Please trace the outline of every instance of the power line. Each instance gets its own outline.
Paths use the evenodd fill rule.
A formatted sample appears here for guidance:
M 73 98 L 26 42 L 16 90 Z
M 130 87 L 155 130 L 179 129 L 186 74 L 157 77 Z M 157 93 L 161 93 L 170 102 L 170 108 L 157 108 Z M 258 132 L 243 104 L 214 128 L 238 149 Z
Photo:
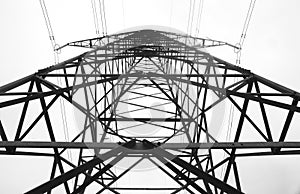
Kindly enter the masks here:
M 191 35 L 193 27 L 194 16 L 195 8 L 195 0 L 193 0 L 192 7 L 191 15 L 191 19 L 190 24 L 191 22 L 190 26 L 189 33 Z
M 48 11 L 45 3 L 44 0 L 39 0 L 42 11 L 45 22 L 47 29 L 50 41 L 51 41 L 51 45 L 53 49 L 54 59 L 55 64 L 57 64 L 59 60 L 58 58 L 58 54 L 59 53 L 55 52 L 55 47 L 57 47 L 57 46 L 54 35 L 50 20 L 48 13 Z
M 188 16 L 187 29 L 187 34 L 189 34 L 189 30 L 190 22 L 191 14 L 192 4 L 192 0 L 190 0 L 189 5 L 189 12 Z
M 241 48 L 237 51 L 237 55 L 236 64 L 240 65 L 238 64 L 240 64 L 241 56 L 241 52 L 246 36 L 249 26 L 253 12 L 255 6 L 256 0 L 251 0 L 249 6 L 246 17 L 243 27 L 243 29 L 241 35 L 240 40 L 238 44 L 238 46 Z
M 106 34 L 107 34 L 106 20 L 105 13 L 104 1 L 99 0 L 98 2 L 99 6 L 97 5 L 96 0 L 91 0 L 92 10 L 93 14 L 94 24 L 96 31 L 97 36 L 100 37 L 100 26 L 103 36 Z M 99 12 L 99 17 L 98 14 L 98 10 Z M 100 16 L 100 21 L 99 19 Z M 99 24 L 100 23 L 102 24 Z
M 238 65 L 240 64 L 241 52 L 241 50 L 245 40 L 247 32 L 250 22 L 255 5 L 255 1 L 257 0 L 251 0 L 250 3 L 247 13 L 245 21 L 243 27 L 241 36 L 238 45 L 241 48 L 237 51 L 237 55 L 236 64 Z M 228 123 L 228 127 L 226 135 L 226 142 L 230 141 L 232 129 L 233 122 L 235 111 L 233 104 L 232 105 L 231 103 L 230 108 Z M 223 176 L 224 170 L 225 167 L 223 165 L 221 172 L 221 177 Z M 238 82 L 237 81 L 237 77 L 234 78 L 234 83 Z M 225 152 L 223 155 L 223 158 L 225 158 Z
M 98 15 L 97 13 L 95 0 L 91 0 L 91 3 L 93 12 L 94 24 L 96 32 L 96 34 L 99 38 L 100 34 L 98 19 Z
M 204 0 L 200 0 L 198 10 L 198 15 L 196 25 L 196 36 L 198 36 L 200 31 L 200 27 L 202 16 L 203 8 Z
M 101 22 L 102 30 L 102 34 L 105 35 L 105 29 L 103 16 L 102 12 L 103 13 L 102 9 L 101 0 L 97 1 L 99 2 L 99 7 L 100 11 L 99 9 L 100 13 Z
M 105 6 L 105 2 L 106 1 L 102 0 L 102 10 L 104 23 L 105 31 L 105 35 L 107 35 L 107 24 L 106 19 Z M 101 3 L 101 0 L 98 1 Z
M 197 36 L 199 32 L 199 28 L 201 20 L 203 7 L 203 0 L 198 1 L 194 0 L 190 0 L 189 13 L 188 18 L 187 33 L 188 35 L 192 35 L 192 32 L 194 32 L 194 35 Z
M 54 60 L 55 64 L 58 64 L 59 62 L 59 54 L 55 47 L 59 47 L 60 46 L 56 43 L 55 38 L 53 31 L 48 13 L 48 11 L 45 3 L 44 0 L 39 0 L 40 4 L 47 29 L 48 33 L 51 43 L 53 51 L 54 56 Z M 68 124 L 67 123 L 65 106 L 64 102 L 60 97 L 60 108 L 63 125 L 64 136 L 66 141 L 69 142 Z M 71 152 L 69 149 L 67 152 L 67 155 L 70 161 L 72 161 L 72 157 Z M 60 86 L 62 86 L 62 82 L 60 77 L 57 77 L 57 81 Z

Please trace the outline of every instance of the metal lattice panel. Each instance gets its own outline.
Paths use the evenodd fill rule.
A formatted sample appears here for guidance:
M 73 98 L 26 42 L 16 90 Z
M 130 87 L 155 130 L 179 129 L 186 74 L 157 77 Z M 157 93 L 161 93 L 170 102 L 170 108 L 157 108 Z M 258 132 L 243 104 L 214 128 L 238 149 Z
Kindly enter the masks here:
M 61 63 L 42 70 L 0 88 L 0 111 L 12 108 L 18 109 L 20 113 L 13 120 L 17 124 L 15 128 L 7 128 L 3 117 L 0 124 L 1 144 L 2 149 L 0 153 L 4 155 L 22 155 L 53 157 L 53 166 L 49 181 L 27 192 L 40 193 L 48 192 L 59 186 L 63 186 L 66 193 L 81 193 L 88 190 L 90 185 L 95 185 L 99 193 L 109 191 L 110 193 L 137 192 L 141 190 L 177 193 L 183 191 L 190 193 L 242 193 L 239 175 L 237 158 L 254 156 L 299 154 L 300 141 L 286 142 L 289 132 L 296 129 L 289 126 L 295 121 L 294 116 L 300 112 L 298 105 L 300 94 L 257 75 L 247 70 L 229 63 L 209 54 L 204 48 L 224 45 L 235 47 L 224 42 L 197 38 L 168 32 L 149 30 L 140 30 L 70 43 L 64 46 L 76 46 L 90 48 L 90 51 Z M 159 170 L 174 182 L 169 185 L 157 185 L 146 182 L 147 187 L 139 187 L 133 184 L 128 187 L 123 187 L 117 182 L 145 160 Z M 56 116 L 58 103 L 74 108 L 75 120 L 59 122 Z M 269 114 L 270 107 L 285 112 L 281 116 L 284 120 L 284 124 L 276 129 L 270 123 L 274 121 Z M 62 139 L 65 122 L 75 122 L 73 132 L 69 131 L 69 141 Z M 237 112 L 231 121 L 224 121 L 228 116 L 228 104 Z M 255 141 L 243 141 L 243 134 L 254 134 Z M 117 170 L 112 169 L 128 158 L 134 158 Z M 34 114 L 29 114 L 30 106 L 38 106 Z M 30 136 L 39 130 L 40 138 Z M 298 140 L 299 136 L 292 139 Z

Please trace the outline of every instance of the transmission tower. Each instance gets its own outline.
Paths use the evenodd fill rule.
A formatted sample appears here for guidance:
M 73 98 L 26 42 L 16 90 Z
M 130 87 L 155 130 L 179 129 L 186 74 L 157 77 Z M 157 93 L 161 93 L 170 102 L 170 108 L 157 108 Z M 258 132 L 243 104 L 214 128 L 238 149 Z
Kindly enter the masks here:
M 4 112 L 12 108 L 20 110 L 13 117 L 16 128 L 6 128 L 5 117 L 1 118 L 0 128 L 1 142 L 1 155 L 20 155 L 50 158 L 54 162 L 48 181 L 35 184 L 27 193 L 50 193 L 58 188 L 63 188 L 65 193 L 140 193 L 144 191 L 152 193 L 243 193 L 238 164 L 238 159 L 256 156 L 300 154 L 300 141 L 287 142 L 287 138 L 295 129 L 294 118 L 300 111 L 298 104 L 300 94 L 294 91 L 209 54 L 205 49 L 209 47 L 226 46 L 235 47 L 225 42 L 193 37 L 178 33 L 146 29 L 116 34 L 68 43 L 57 50 L 62 49 L 67 46 L 84 47 L 89 51 L 53 66 L 40 70 L 33 74 L 0 87 L 0 110 Z M 61 121 L 57 116 L 57 106 L 61 98 L 68 107 L 73 107 L 75 120 L 69 114 Z M 123 179 L 142 164 L 142 178 L 136 180 L 131 176 L 132 181 L 126 187 Z M 269 114 L 270 108 L 274 111 L 285 111 L 281 116 L 284 120 L 282 127 L 272 125 L 274 114 Z M 161 173 L 150 179 L 147 174 L 154 168 Z M 164 183 L 158 182 L 163 174 L 169 180 Z M 235 110 L 235 114 L 228 113 L 228 103 Z M 68 134 L 66 139 L 61 138 L 63 133 Z M 255 138 L 245 141 L 244 136 Z M 68 128 L 63 127 L 67 122 Z

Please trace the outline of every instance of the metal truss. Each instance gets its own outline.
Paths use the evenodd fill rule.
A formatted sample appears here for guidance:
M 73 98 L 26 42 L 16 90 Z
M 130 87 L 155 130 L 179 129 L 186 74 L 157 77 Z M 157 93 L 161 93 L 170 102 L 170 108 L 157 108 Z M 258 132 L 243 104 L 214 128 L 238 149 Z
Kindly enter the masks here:
M 64 187 L 65 193 L 87 193 L 90 185 L 96 185 L 98 189 L 95 193 L 115 193 L 149 191 L 164 191 L 168 193 L 179 193 L 183 191 L 190 193 L 243 193 L 238 166 L 238 158 L 245 157 L 273 155 L 300 155 L 300 146 L 299 137 L 293 137 L 293 142 L 285 140 L 295 127 L 290 127 L 300 111 L 298 104 L 300 95 L 296 92 L 255 74 L 250 71 L 231 64 L 207 53 L 204 48 L 224 45 L 233 46 L 224 42 L 190 37 L 174 33 L 151 30 L 140 30 L 69 43 L 64 46 L 76 46 L 89 48 L 89 51 L 66 61 L 39 71 L 16 81 L 0 87 L 0 111 L 5 112 L 9 109 L 18 109 L 19 113 L 8 117 L 16 124 L 15 128 L 7 128 L 6 117 L 1 118 L 0 127 L 0 155 L 19 155 L 54 158 L 49 181 L 33 188 L 26 193 L 49 193 L 57 187 Z M 162 172 L 175 183 L 157 187 L 148 180 L 148 187 L 138 187 L 133 184 L 129 187 L 122 187 L 116 183 L 138 165 L 146 160 Z M 57 120 L 57 107 L 60 101 L 74 109 L 80 117 L 77 128 L 68 141 L 61 138 L 64 124 Z M 213 123 L 220 122 L 217 117 L 225 118 L 228 113 L 220 109 L 225 103 L 231 104 L 236 113 L 231 122 L 225 122 L 225 127 Z M 284 119 L 283 126 L 274 127 L 270 106 L 273 110 L 285 112 L 280 117 Z M 123 169 L 114 172 L 113 168 L 126 158 L 133 158 L 133 162 Z M 243 141 L 243 134 L 254 134 L 255 140 Z M 230 130 L 232 135 L 227 138 L 220 138 L 220 132 Z M 37 129 L 42 138 L 29 138 Z M 161 103 L 149 105 L 145 102 L 155 100 Z M 144 114 L 145 110 L 155 112 L 148 116 Z M 32 113 L 30 107 L 40 107 Z M 72 161 L 67 153 L 71 153 L 73 157 Z

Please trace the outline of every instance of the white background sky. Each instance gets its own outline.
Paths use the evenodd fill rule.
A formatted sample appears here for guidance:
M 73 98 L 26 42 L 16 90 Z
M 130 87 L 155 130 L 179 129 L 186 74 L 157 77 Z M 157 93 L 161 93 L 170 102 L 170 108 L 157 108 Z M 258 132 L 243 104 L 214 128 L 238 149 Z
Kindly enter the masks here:
M 298 59 L 300 51 L 299 45 L 300 41 L 300 11 L 300 1 L 296 0 L 257 0 L 244 46 L 241 66 L 265 77 L 300 92 L 299 64 Z M 53 64 L 53 57 L 50 43 L 41 10 L 38 0 L 0 0 L 0 55 L 1 59 L 0 66 L 0 85 L 10 82 Z M 106 0 L 106 12 L 108 33 L 115 33 L 125 28 L 143 25 L 158 25 L 174 27 L 182 31 L 186 31 L 189 7 L 189 1 L 176 0 Z M 295 193 L 300 192 L 300 182 L 299 171 L 293 169 L 300 162 L 286 157 L 274 160 L 253 159 L 242 168 L 250 175 L 242 179 L 243 188 L 250 193 Z M 57 43 L 61 45 L 70 41 L 95 37 L 91 4 L 89 0 L 45 0 L 48 10 Z M 250 1 L 232 0 L 205 0 L 204 4 L 199 36 L 220 40 L 234 44 L 238 42 L 248 7 Z M 28 164 L 28 159 L 14 160 L 0 158 L 0 193 L 6 193 L 10 191 L 17 193 L 31 188 L 20 183 L 24 174 L 17 178 L 19 170 L 29 173 L 33 170 L 21 170 L 23 161 Z M 235 62 L 233 50 L 229 49 L 220 54 L 222 58 Z M 7 172 L 5 176 L 1 171 Z M 13 165 L 20 166 L 15 168 Z

